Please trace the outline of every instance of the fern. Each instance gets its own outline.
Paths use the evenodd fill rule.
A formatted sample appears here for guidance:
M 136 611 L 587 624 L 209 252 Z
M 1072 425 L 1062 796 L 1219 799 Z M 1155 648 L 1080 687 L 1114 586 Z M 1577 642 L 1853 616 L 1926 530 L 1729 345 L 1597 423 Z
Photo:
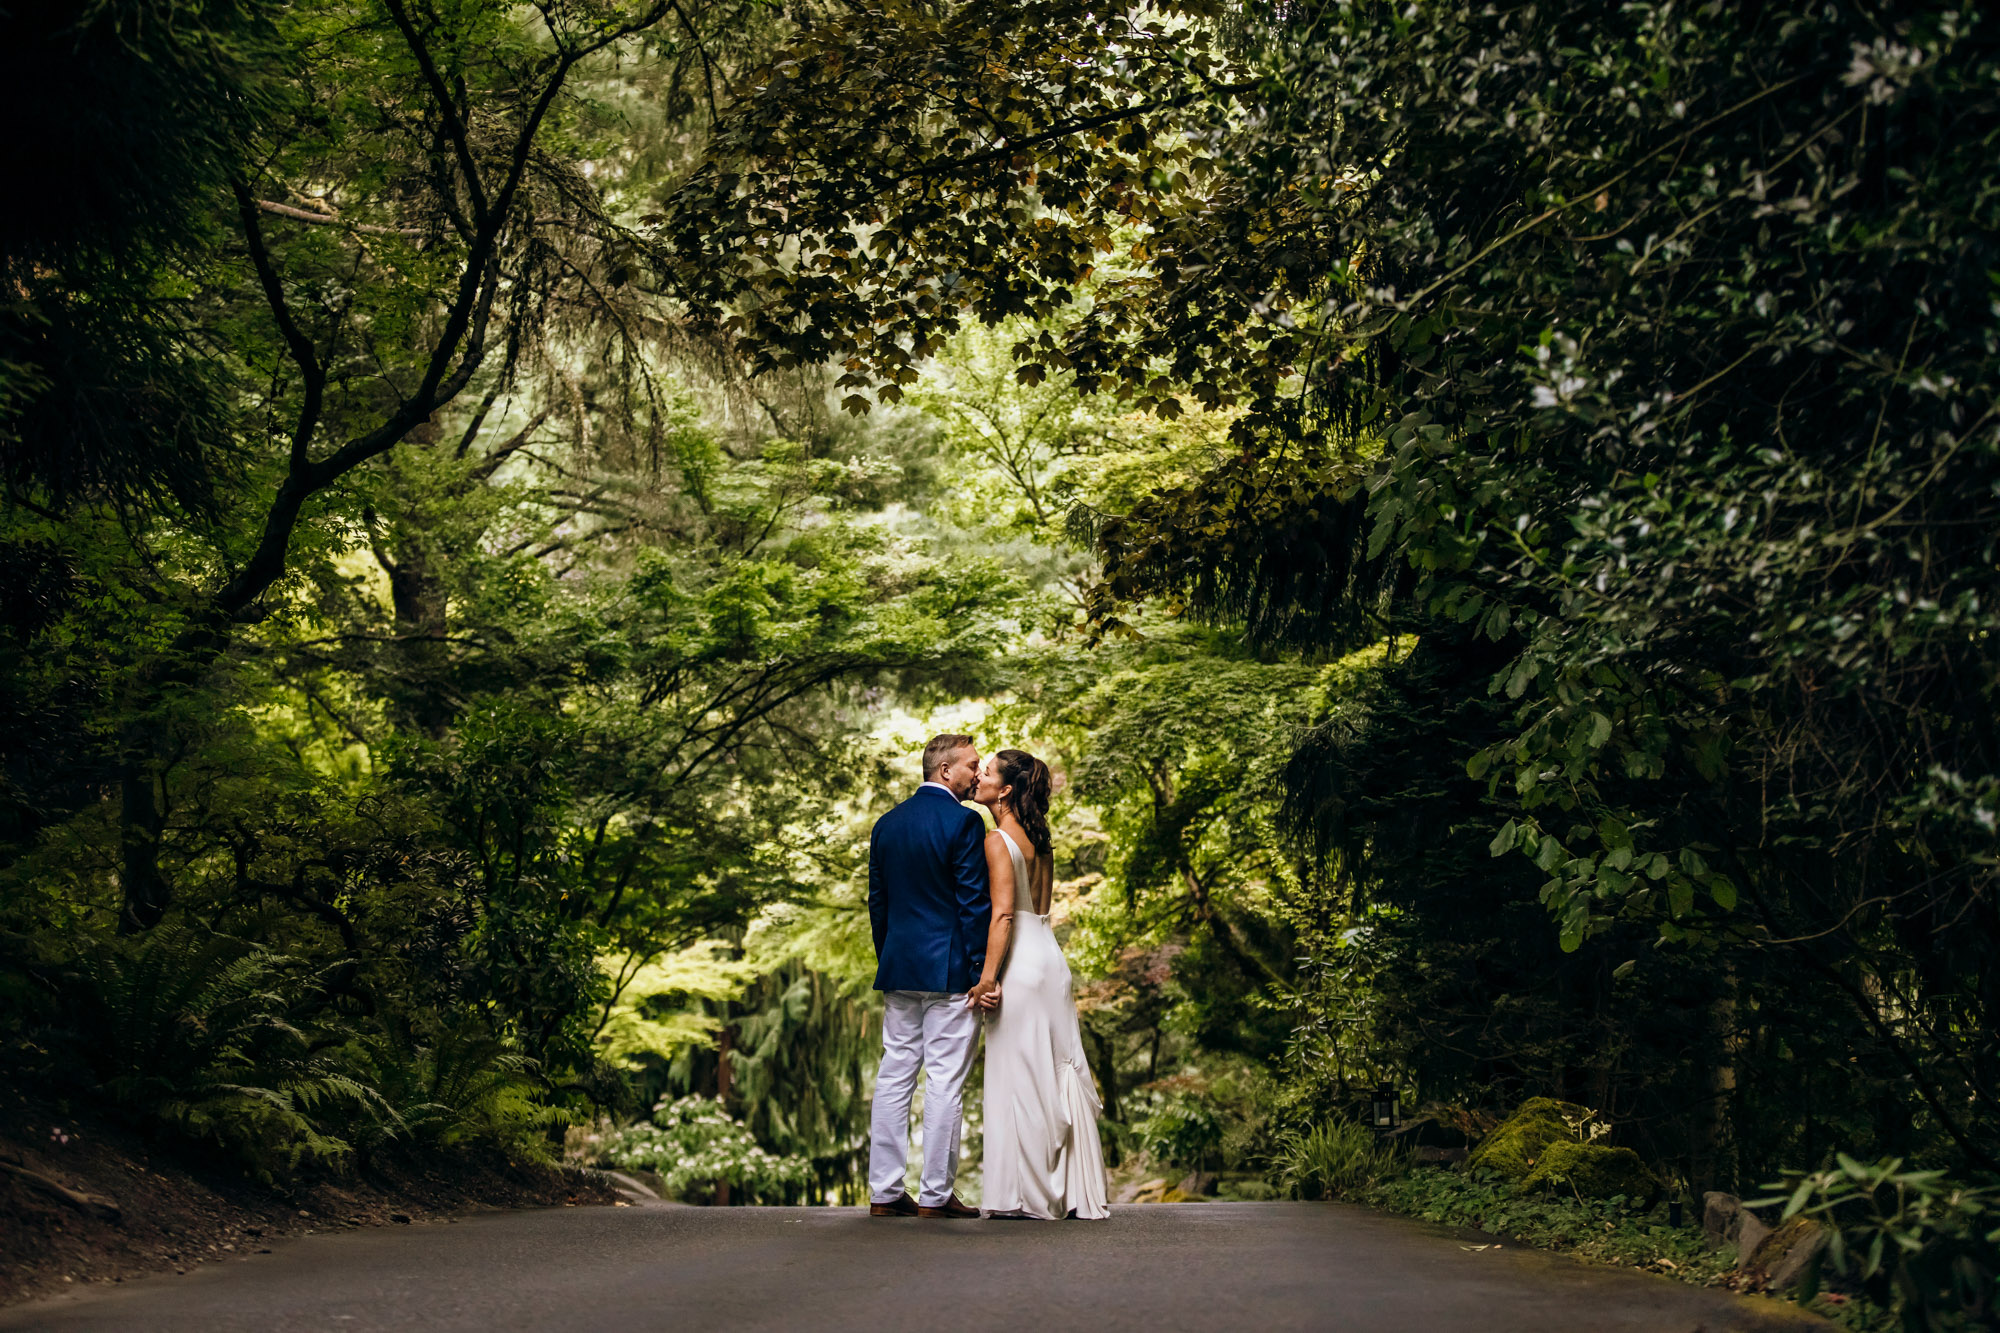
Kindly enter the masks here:
M 569 1113 L 547 1102 L 536 1063 L 471 1020 L 435 1024 L 421 1034 L 362 1036 L 317 1021 L 308 1034 L 294 1020 L 324 981 L 294 960 L 223 937 L 168 926 L 135 943 L 121 942 L 82 962 L 73 1006 L 76 1046 L 96 1069 L 100 1093 L 130 1116 L 224 1148 L 266 1180 L 309 1164 L 333 1165 L 401 1141 L 432 1147 L 472 1140 L 496 1143 L 515 1153 L 546 1159 L 550 1132 L 569 1122 Z
M 543 1143 L 551 1129 L 570 1123 L 571 1115 L 543 1100 L 538 1064 L 498 1037 L 470 1022 L 438 1027 L 424 1039 L 379 1040 L 367 1058 L 369 1073 L 412 1140 L 435 1146 L 473 1140 L 492 1142 L 538 1158 L 548 1155 Z
M 323 1056 L 309 1054 L 307 1036 L 289 1018 L 302 997 L 317 986 L 317 977 L 299 975 L 294 960 L 220 937 L 169 927 L 84 961 L 75 1010 L 82 1047 L 99 1070 L 103 1095 L 128 1113 L 225 1148 L 266 1179 L 278 1171 L 294 1171 L 305 1161 L 334 1162 L 348 1156 L 351 1144 L 331 1127 L 336 1121 L 375 1124 L 396 1132 L 397 1114 L 378 1092 Z

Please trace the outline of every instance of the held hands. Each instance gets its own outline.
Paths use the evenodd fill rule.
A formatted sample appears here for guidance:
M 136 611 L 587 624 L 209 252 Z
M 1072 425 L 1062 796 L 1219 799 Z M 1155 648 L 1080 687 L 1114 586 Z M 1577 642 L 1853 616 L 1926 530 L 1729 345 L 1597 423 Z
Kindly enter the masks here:
M 967 1008 L 979 1011 L 992 1012 L 1000 1006 L 1001 992 L 997 981 L 982 979 L 967 992 Z

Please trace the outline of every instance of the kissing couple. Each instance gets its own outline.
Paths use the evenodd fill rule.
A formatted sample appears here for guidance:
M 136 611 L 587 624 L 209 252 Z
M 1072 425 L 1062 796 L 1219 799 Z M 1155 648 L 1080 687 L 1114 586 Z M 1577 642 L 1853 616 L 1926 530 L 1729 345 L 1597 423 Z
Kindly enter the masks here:
M 1085 1059 L 1070 970 L 1047 919 L 1053 888 L 1048 810 L 1051 786 L 1048 765 L 1021 750 L 1004 749 L 983 760 L 969 735 L 945 734 L 929 740 L 922 757 L 923 785 L 874 824 L 870 845 L 868 901 L 878 968 L 874 989 L 884 992 L 883 1049 L 871 1111 L 871 1216 L 980 1217 L 953 1192 L 960 1148 L 963 1085 L 977 1055 L 982 1018 L 985 1026 L 983 1201 L 989 1218 L 1108 1218 L 1106 1179 L 1097 1127 L 1099 1094 Z M 919 1069 L 926 1071 L 921 1188 L 916 1201 L 906 1191 L 910 1109 Z

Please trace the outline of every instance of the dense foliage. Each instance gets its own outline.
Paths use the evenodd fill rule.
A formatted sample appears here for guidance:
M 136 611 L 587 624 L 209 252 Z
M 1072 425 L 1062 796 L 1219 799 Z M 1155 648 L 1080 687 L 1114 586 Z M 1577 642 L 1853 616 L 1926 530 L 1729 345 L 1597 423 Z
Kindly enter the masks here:
M 1244 125 L 1226 124 L 1228 184 L 1152 242 L 1161 260 L 1072 334 L 1066 359 L 1091 374 L 1130 374 L 1139 357 L 1180 356 L 1193 384 L 1245 403 L 1236 456 L 1104 525 L 1106 623 L 1120 597 L 1170 593 L 1270 644 L 1322 651 L 1381 617 L 1419 633 L 1420 647 L 1344 717 L 1330 717 L 1296 750 L 1288 780 L 1293 823 L 1401 946 L 1376 952 L 1377 969 L 1406 957 L 1422 974 L 1387 987 L 1405 1066 L 1447 1095 L 1523 1074 L 1653 1127 L 1703 1101 L 1714 1116 L 1672 1132 L 1697 1177 L 1736 1182 L 1854 1140 L 1994 1168 L 1991 746 L 1992 331 L 1987 272 L 1996 224 L 1983 160 L 1993 129 L 1994 33 L 1963 13 L 1863 6 L 1426 8 L 1399 19 L 1358 3 L 1286 13 L 1260 30 L 1265 103 Z M 1508 951 L 1460 983 L 1473 1009 L 1545 995 L 1506 1026 L 1523 1045 L 1448 1052 L 1451 1002 L 1432 966 L 1442 924 L 1540 899 L 1568 961 Z M 1488 937 L 1535 949 L 1529 913 Z M 1668 1013 L 1676 1042 L 1648 1039 Z
M 946 560 L 880 514 L 926 485 L 922 431 L 851 428 L 827 410 L 829 377 L 815 366 L 752 384 L 666 293 L 633 281 L 634 214 L 699 152 L 713 108 L 706 89 L 773 36 L 759 7 L 566 7 L 534 18 L 497 3 L 434 13 L 388 4 L 220 5 L 165 21 L 150 4 L 53 6 L 7 22 L 8 53 L 88 65 L 91 78 L 40 80 L 36 122 L 138 126 L 131 153 L 67 156 L 89 192 L 128 193 L 134 208 L 83 225 L 66 190 L 35 191 L 49 211 L 9 210 L 5 561 L 1 939 L 10 1073 L 71 1096 L 98 1089 L 143 1119 L 226 1141 L 266 1171 L 408 1141 L 479 1087 L 521 1100 L 505 1138 L 560 1136 L 560 1119 L 642 1103 L 617 1042 L 647 968 L 714 937 L 733 950 L 762 909 L 842 882 L 815 858 L 827 806 L 871 801 L 887 771 L 872 737 L 883 701 L 950 691 L 1003 641 L 1016 583 L 991 559 Z M 843 1163 L 865 1074 L 852 1067 L 833 1108 L 797 1132 Z M 744 1022 L 744 1058 L 778 1067 L 815 1032 Z M 851 1007 L 852 977 L 824 980 L 803 945 L 787 984 Z M 152 65 L 197 67 L 164 120 Z M 710 1033 L 683 1024 L 664 1059 Z

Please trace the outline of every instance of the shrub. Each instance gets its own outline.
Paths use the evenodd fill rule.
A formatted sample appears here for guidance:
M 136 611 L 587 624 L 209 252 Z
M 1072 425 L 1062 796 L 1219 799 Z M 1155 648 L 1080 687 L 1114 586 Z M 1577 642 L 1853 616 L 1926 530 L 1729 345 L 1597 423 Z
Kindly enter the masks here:
M 1996 1276 L 2000 1276 L 2000 1190 L 1954 1184 L 1938 1171 L 1904 1171 L 1902 1159 L 1890 1158 L 1867 1165 L 1841 1153 L 1834 1168 L 1792 1179 L 1788 1196 L 1752 1201 L 1757 1206 L 1784 1202 L 1784 1219 L 1815 1218 L 1830 1231 L 1828 1243 L 1819 1261 L 1809 1267 L 1801 1287 L 1801 1299 L 1810 1299 L 1819 1284 L 1822 1265 L 1859 1282 L 1871 1301 L 1892 1309 L 1905 1333 L 1954 1333 L 1995 1328 Z
M 696 1096 L 657 1104 L 652 1122 L 633 1125 L 617 1132 L 606 1144 L 604 1158 L 620 1168 L 655 1172 L 664 1178 L 668 1191 L 676 1197 L 708 1196 L 716 1184 L 727 1182 L 732 1188 L 732 1197 L 743 1203 L 778 1203 L 794 1201 L 812 1180 L 811 1163 L 803 1157 L 779 1156 L 764 1150 L 744 1126 L 728 1115 L 719 1102 Z
M 468 1015 L 452 1024 L 431 1014 L 358 1033 L 326 1003 L 331 968 L 319 969 L 223 935 L 163 926 L 137 940 L 107 941 L 61 981 L 67 1021 L 59 1043 L 77 1052 L 68 1077 L 131 1119 L 219 1146 L 266 1181 L 311 1161 L 337 1166 L 398 1141 L 431 1148 L 477 1139 L 529 1157 L 546 1157 L 548 1131 L 566 1116 L 545 1102 L 533 1062 Z
M 1368 1204 L 1443 1225 L 1477 1228 L 1533 1246 L 1569 1251 L 1593 1261 L 1654 1269 L 1703 1284 L 1720 1277 L 1736 1263 L 1733 1253 L 1708 1250 L 1700 1226 L 1670 1226 L 1664 1200 L 1650 1207 L 1628 1198 L 1586 1199 L 1527 1190 L 1491 1175 L 1442 1166 L 1420 1166 L 1384 1181 L 1366 1194 Z
M 1173 1095 L 1164 1099 L 1150 1115 L 1135 1125 L 1135 1135 L 1142 1149 L 1159 1162 L 1198 1169 L 1221 1147 L 1225 1127 L 1215 1108 L 1203 1099 L 1187 1095 Z
M 1292 1132 L 1282 1140 L 1274 1162 L 1280 1183 L 1292 1196 L 1310 1199 L 1338 1197 L 1354 1194 L 1404 1169 L 1405 1157 L 1399 1150 L 1378 1141 L 1371 1129 L 1351 1121 L 1329 1121 L 1303 1131 Z
M 549 1130 L 568 1122 L 569 1114 L 543 1100 L 536 1062 L 471 1020 L 455 1024 L 435 1024 L 429 1032 L 410 1038 L 384 1038 L 349 1053 L 396 1113 L 396 1125 L 380 1138 L 400 1137 L 424 1147 L 474 1141 L 489 1143 L 538 1161 L 550 1156 Z
M 333 1128 L 342 1119 L 395 1124 L 395 1113 L 374 1090 L 311 1046 L 289 1017 L 303 995 L 316 989 L 314 978 L 301 975 L 294 961 L 228 938 L 163 927 L 135 944 L 109 946 L 82 964 L 71 1012 L 80 1048 L 99 1074 L 101 1094 L 130 1116 L 216 1143 L 265 1179 L 310 1159 L 338 1159 L 351 1147 Z
M 1282 1197 L 1281 1190 L 1268 1181 L 1259 1179 L 1225 1180 L 1219 1184 L 1218 1197 L 1225 1201 L 1244 1202 L 1265 1202 Z

